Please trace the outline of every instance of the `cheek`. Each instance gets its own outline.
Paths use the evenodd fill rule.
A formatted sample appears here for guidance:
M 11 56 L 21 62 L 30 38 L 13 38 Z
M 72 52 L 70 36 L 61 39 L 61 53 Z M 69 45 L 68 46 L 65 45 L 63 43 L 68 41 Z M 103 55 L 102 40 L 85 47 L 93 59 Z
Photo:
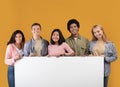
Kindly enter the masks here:
M 34 29 L 33 28 L 32 33 L 34 33 Z
M 101 32 L 101 35 L 103 35 L 103 32 Z
M 52 40 L 55 41 L 56 39 L 56 37 L 54 36 L 52 36 Z
M 22 41 L 22 37 L 20 37 L 20 41 Z
M 72 32 L 73 28 L 70 28 L 70 32 Z
M 59 41 L 60 38 L 58 36 L 57 40 Z
M 95 38 L 96 37 L 96 33 L 94 33 Z
M 22 37 L 18 38 L 14 39 L 18 42 L 22 42 Z
M 42 30 L 38 29 L 35 31 L 39 32 Z

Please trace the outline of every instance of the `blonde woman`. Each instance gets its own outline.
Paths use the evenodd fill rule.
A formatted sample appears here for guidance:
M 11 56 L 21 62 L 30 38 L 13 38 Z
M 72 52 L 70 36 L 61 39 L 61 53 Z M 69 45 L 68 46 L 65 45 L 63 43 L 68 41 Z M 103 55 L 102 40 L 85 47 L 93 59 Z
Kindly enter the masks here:
M 104 56 L 104 87 L 107 87 L 108 79 L 110 72 L 110 66 L 111 62 L 115 61 L 117 59 L 117 55 L 116 50 L 114 44 L 115 43 L 113 43 L 106 38 L 106 35 L 102 26 L 99 25 L 95 25 L 92 27 L 92 31 L 91 32 L 93 37 L 91 42 L 90 43 L 90 51 L 93 56 Z

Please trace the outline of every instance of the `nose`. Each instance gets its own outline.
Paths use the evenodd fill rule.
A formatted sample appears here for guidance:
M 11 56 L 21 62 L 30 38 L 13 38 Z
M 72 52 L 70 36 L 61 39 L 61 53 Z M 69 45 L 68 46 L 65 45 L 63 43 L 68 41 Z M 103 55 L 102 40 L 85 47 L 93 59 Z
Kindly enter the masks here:
M 97 33 L 96 31 L 96 35 L 99 35 L 98 31 Z
M 77 29 L 73 27 L 72 30 L 76 30 Z

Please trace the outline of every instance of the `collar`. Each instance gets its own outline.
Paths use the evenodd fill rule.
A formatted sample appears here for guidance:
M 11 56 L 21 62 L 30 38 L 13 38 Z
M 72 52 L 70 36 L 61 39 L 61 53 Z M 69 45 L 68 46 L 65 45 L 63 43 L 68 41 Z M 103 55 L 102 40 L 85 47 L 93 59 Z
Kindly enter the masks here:
M 35 41 L 33 37 L 32 36 L 32 41 Z M 40 40 L 42 40 L 42 37 L 40 35 Z
M 77 38 L 80 39 L 81 39 L 80 33 Z M 70 38 L 73 39 L 75 38 L 71 35 Z

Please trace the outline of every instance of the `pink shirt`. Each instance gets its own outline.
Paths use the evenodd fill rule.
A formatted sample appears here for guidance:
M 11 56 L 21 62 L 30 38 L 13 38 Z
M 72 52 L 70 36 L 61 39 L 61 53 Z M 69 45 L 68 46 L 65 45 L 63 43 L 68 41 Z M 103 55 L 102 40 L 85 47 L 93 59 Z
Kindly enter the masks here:
M 5 62 L 5 64 L 10 65 L 14 65 L 15 60 L 14 62 L 15 55 L 16 56 L 21 54 L 17 51 L 17 50 L 15 45 L 13 44 L 9 44 L 6 49 Z
M 65 43 L 63 43 L 60 45 L 49 45 L 48 48 L 48 55 L 53 56 L 57 56 L 55 55 L 59 54 L 63 55 L 64 54 L 69 56 L 70 55 L 74 53 L 72 49 L 70 48 L 68 44 L 64 42 Z

